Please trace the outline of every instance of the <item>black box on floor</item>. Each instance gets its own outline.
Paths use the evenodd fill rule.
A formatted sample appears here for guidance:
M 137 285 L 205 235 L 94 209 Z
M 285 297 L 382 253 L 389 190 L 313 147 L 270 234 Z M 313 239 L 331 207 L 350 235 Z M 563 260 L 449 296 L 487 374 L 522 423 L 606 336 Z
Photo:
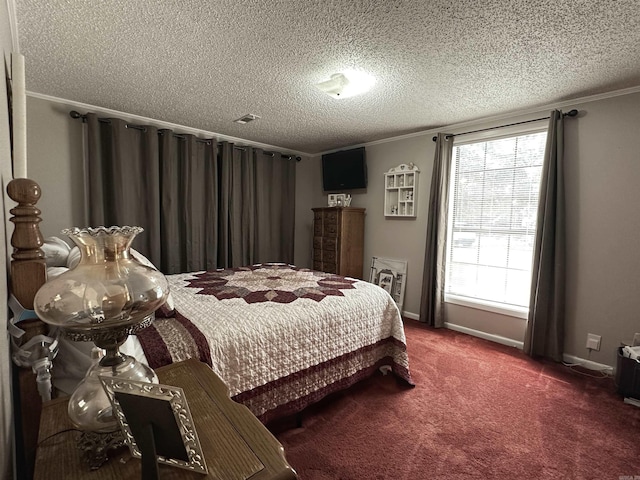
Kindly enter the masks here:
M 630 397 L 640 399 L 640 362 L 623 356 L 623 347 L 619 347 L 617 354 L 617 365 L 615 377 L 615 382 L 618 393 L 626 397 Z

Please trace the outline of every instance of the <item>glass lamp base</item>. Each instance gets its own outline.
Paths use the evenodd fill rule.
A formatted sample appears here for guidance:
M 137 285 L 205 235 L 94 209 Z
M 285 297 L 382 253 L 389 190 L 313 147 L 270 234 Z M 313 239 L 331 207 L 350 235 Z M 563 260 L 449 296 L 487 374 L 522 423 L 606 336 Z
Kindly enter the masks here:
M 151 368 L 130 356 L 119 354 L 120 362 L 114 365 L 105 365 L 107 356 L 91 367 L 70 398 L 68 406 L 69 417 L 74 425 L 84 431 L 107 433 L 119 430 L 119 425 L 113 414 L 111 404 L 100 382 L 99 376 L 107 376 L 152 383 L 158 383 L 157 376 Z

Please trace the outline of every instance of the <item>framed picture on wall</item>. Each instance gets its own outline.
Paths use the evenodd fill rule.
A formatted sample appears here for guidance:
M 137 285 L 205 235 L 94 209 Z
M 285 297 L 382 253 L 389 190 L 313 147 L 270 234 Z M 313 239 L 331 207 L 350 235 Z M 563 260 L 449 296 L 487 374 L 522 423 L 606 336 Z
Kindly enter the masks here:
M 407 261 L 403 260 L 396 260 L 377 257 L 373 257 L 371 267 L 370 282 L 379 286 L 389 293 L 402 313 L 407 271 Z

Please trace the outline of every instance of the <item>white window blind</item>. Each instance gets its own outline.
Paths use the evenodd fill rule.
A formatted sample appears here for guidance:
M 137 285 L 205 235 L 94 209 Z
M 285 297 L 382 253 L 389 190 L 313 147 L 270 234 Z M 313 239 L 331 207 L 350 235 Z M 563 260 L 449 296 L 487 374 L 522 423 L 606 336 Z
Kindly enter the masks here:
M 507 307 L 528 308 L 531 282 L 531 273 L 541 173 L 547 132 L 543 131 L 458 145 L 454 145 L 452 166 L 445 288 L 445 295 L 460 296 L 466 301 L 503 305 Z

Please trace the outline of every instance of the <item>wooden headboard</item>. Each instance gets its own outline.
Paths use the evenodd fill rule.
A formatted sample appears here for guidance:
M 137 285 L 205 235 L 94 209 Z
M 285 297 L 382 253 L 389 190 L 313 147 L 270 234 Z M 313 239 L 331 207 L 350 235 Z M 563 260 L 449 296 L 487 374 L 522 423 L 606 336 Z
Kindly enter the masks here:
M 41 211 L 35 206 L 41 195 L 40 186 L 33 180 L 23 178 L 11 180 L 7 187 L 8 196 L 18 205 L 9 211 L 12 215 L 10 221 L 14 223 L 14 230 L 11 239 L 13 249 L 10 272 L 9 293 L 13 295 L 26 310 L 33 310 L 34 297 L 39 288 L 46 282 L 46 263 L 42 249 L 43 239 L 39 227 Z M 30 368 L 14 366 L 14 403 L 18 470 L 24 472 L 25 479 L 32 477 L 42 404 L 37 388 L 35 375 Z M 47 334 L 47 326 L 39 318 L 21 321 L 18 326 L 26 332 L 20 339 L 21 345 L 38 334 Z

